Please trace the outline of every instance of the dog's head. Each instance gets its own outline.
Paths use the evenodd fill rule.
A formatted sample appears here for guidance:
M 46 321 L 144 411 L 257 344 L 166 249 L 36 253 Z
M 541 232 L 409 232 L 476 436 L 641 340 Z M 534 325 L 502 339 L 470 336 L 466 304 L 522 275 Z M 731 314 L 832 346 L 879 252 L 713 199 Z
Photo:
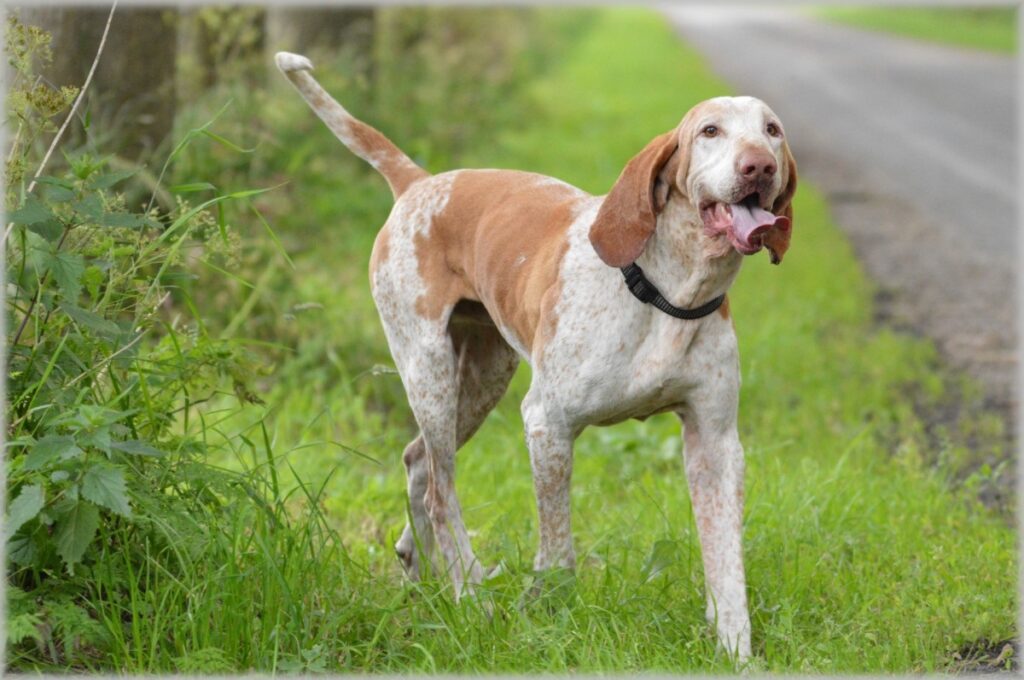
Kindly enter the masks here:
M 797 184 L 796 165 L 785 138 L 781 122 L 766 104 L 752 97 L 721 97 L 704 101 L 690 110 L 676 128 L 655 138 L 628 163 L 604 201 L 590 230 L 590 240 L 601 259 L 610 266 L 623 267 L 638 258 L 655 229 L 658 215 L 674 194 L 687 201 L 700 214 L 706 236 L 716 245 L 711 255 L 720 255 L 732 248 L 747 256 L 767 247 L 773 263 L 780 263 L 789 245 L 793 217 L 791 203 Z

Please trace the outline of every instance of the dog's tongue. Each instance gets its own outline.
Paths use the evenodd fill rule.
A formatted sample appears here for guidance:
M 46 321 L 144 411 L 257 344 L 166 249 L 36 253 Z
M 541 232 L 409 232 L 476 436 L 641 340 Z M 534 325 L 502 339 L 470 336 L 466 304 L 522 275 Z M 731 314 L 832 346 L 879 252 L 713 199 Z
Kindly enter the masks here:
M 713 237 L 725 235 L 730 243 L 742 254 L 749 255 L 756 253 L 765 245 L 774 253 L 772 258 L 775 262 L 779 258 L 773 249 L 771 236 L 777 232 L 783 235 L 787 234 L 790 227 L 790 217 L 778 216 L 755 205 L 742 203 L 730 204 L 715 203 L 701 212 L 706 235 Z
M 732 216 L 732 231 L 737 241 L 747 248 L 756 249 L 760 248 L 762 244 L 761 236 L 771 228 L 777 226 L 784 229 L 789 226 L 789 218 L 782 216 L 777 216 L 757 206 L 749 206 L 745 204 L 730 204 Z

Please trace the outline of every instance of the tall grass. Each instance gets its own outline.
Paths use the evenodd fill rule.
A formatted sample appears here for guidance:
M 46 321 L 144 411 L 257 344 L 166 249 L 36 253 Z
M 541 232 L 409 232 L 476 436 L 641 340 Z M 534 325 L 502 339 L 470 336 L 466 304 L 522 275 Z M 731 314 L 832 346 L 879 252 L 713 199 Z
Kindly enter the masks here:
M 210 336 L 184 283 L 195 266 L 226 274 L 233 254 L 228 203 L 247 201 L 264 190 L 211 191 L 203 200 L 186 200 L 198 184 L 169 186 L 178 201 L 169 209 L 152 208 L 153 198 L 140 200 L 135 170 L 112 170 L 98 148 L 62 149 L 65 163 L 32 183 L 43 143 L 76 93 L 38 84 L 33 69 L 49 55 L 49 35 L 11 20 L 6 45 L 16 74 L 8 94 L 8 122 L 17 121 L 5 175 L 9 238 L 5 240 L 7 357 L 6 451 L 7 667 L 21 669 L 225 670 L 246 662 L 262 667 L 276 665 L 261 654 L 268 650 L 282 665 L 300 657 L 300 642 L 317 629 L 293 616 L 302 600 L 292 585 L 308 576 L 291 572 L 314 565 L 316 573 L 344 572 L 346 557 L 318 511 L 317 496 L 303 487 L 280 490 L 268 440 L 238 435 L 215 441 L 221 451 L 234 451 L 241 465 L 230 471 L 208 461 L 219 419 L 257 398 L 248 384 L 258 361 L 239 340 Z M 208 644 L 227 594 L 271 617 L 265 629 L 234 628 L 229 634 L 236 647 Z M 167 163 L 194 143 L 215 143 L 239 150 L 204 124 L 186 134 Z M 235 393 L 219 415 L 197 408 L 226 390 Z M 275 568 L 282 557 L 290 569 Z

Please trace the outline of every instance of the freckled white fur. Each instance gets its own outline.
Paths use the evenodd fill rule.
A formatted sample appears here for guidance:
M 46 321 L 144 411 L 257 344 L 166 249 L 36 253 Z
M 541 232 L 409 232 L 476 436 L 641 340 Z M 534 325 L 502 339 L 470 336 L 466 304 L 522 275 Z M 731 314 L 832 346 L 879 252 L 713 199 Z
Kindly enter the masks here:
M 752 97 L 719 97 L 708 100 L 714 113 L 709 113 L 704 120 L 698 121 L 697 130 L 703 129 L 707 124 L 713 124 L 720 130 L 714 138 L 698 135 L 694 142 L 688 177 L 688 190 L 690 195 L 711 195 L 725 198 L 729 196 L 735 183 L 735 160 L 744 147 L 764 148 L 781 161 L 783 138 L 768 135 L 765 130 L 769 119 L 781 126 L 773 112 L 761 101 Z M 773 181 L 772 198 L 780 192 L 783 180 L 781 172 L 776 172 Z
M 485 573 L 473 553 L 454 487 L 454 452 L 499 400 L 520 358 L 533 368 L 532 382 L 521 407 L 537 498 L 540 540 L 535 569 L 575 566 L 569 495 L 574 439 L 584 428 L 667 411 L 677 412 L 685 427 L 684 463 L 702 548 L 707 596 L 707 614 L 724 646 L 742 660 L 750 656 L 750 632 L 741 544 L 744 460 L 736 423 L 740 381 L 737 345 L 731 321 L 717 312 L 698 320 L 678 320 L 636 300 L 625 287 L 621 272 L 602 263 L 587 236 L 603 200 L 554 178 L 539 178 L 538 186 L 560 185 L 578 196 L 559 270 L 560 295 L 552 311 L 557 318 L 554 336 L 528 350 L 511 329 L 498 328 L 504 340 L 482 356 L 457 354 L 448 330 L 448 318 L 428 319 L 417 314 L 416 301 L 430 288 L 419 270 L 415 241 L 417 234 L 429 234 L 433 218 L 446 208 L 459 170 L 417 180 L 397 201 L 375 248 L 388 249 L 372 276 L 372 292 L 411 407 L 421 432 L 405 451 L 411 519 L 395 547 L 412 579 L 418 577 L 422 554 L 450 575 L 457 596 L 471 593 Z M 764 134 L 766 116 L 774 116 L 759 99 L 720 98 L 716 123 L 724 132 L 719 138 L 694 140 L 686 188 L 689 200 L 674 194 L 658 217 L 656 230 L 637 262 L 667 299 L 679 307 L 695 307 L 729 290 L 743 258 L 732 249 L 715 258 L 696 207 L 704 196 L 725 202 L 735 187 L 736 157 L 743 145 L 761 145 L 781 157 L 780 142 Z M 312 67 L 302 56 L 279 53 L 277 63 L 308 99 L 321 96 L 302 72 Z M 317 111 L 347 145 L 348 114 L 341 106 Z M 512 261 L 514 270 L 526 261 L 525 254 Z M 782 190 L 777 176 L 769 198 Z M 382 159 L 364 156 L 376 168 Z

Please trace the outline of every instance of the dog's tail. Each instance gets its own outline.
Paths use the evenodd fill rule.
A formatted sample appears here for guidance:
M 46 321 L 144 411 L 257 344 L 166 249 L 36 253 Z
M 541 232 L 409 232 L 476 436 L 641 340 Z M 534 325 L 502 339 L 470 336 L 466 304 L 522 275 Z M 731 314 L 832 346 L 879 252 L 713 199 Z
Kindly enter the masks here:
M 414 163 L 408 156 L 376 129 L 356 119 L 325 91 L 309 72 L 313 67 L 309 59 L 303 56 L 279 51 L 275 56 L 276 65 L 291 82 L 314 111 L 345 146 L 380 172 L 388 182 L 395 198 L 401 196 L 410 185 L 422 178 L 429 176 L 428 172 Z

